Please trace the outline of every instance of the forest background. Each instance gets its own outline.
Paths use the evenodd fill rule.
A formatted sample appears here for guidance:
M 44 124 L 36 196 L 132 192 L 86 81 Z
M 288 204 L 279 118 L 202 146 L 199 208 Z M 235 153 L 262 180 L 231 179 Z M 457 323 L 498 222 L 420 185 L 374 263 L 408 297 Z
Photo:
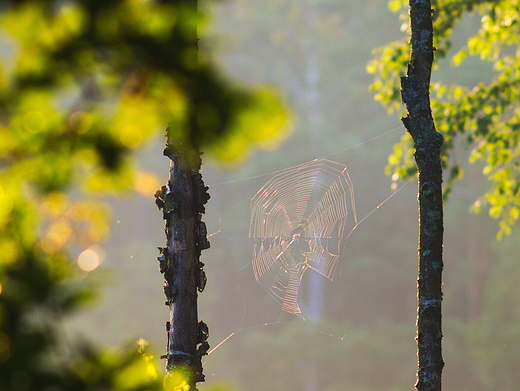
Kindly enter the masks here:
M 386 0 L 360 2 L 327 0 L 298 2 L 237 0 L 207 5 L 210 17 L 207 35 L 201 43 L 225 73 L 250 85 L 274 85 L 292 111 L 293 132 L 284 140 L 250 154 L 248 158 L 230 170 L 210 154 L 204 155 L 203 176 L 211 195 L 206 217 L 212 248 L 202 255 L 209 282 L 199 301 L 199 315 L 210 327 L 210 344 L 214 346 L 229 338 L 204 360 L 208 387 L 224 383 L 229 389 L 246 390 L 283 389 L 386 390 L 410 388 L 414 381 L 416 360 L 415 345 L 417 214 L 415 182 L 410 182 L 395 194 L 385 168 L 393 147 L 405 132 L 398 115 L 388 116 L 368 88 L 374 78 L 365 71 L 374 48 L 403 37 L 402 20 L 388 9 Z M 469 214 L 470 207 L 486 187 L 479 164 L 467 165 L 468 150 L 457 145 L 455 157 L 466 171 L 446 205 L 444 296 L 444 389 L 449 390 L 515 390 L 519 380 L 517 370 L 519 295 L 517 282 L 520 276 L 516 263 L 517 232 L 497 243 L 497 223 L 484 214 Z M 330 282 L 307 273 L 302 285 L 300 301 L 305 319 L 282 313 L 279 305 L 255 283 L 251 268 L 252 245 L 248 237 L 250 200 L 275 172 L 323 156 L 347 165 L 353 182 L 358 219 L 373 213 L 350 234 L 336 277 Z M 129 193 L 124 198 L 107 198 L 112 210 L 111 237 L 104 245 L 92 249 L 105 261 L 86 278 L 105 285 L 95 307 L 72 318 L 66 328 L 69 338 L 81 332 L 108 347 L 143 338 L 149 341 L 157 358 L 166 342 L 164 323 L 167 317 L 156 247 L 164 244 L 163 223 L 151 196 L 168 174 L 168 160 L 162 154 L 164 133 L 160 132 L 136 151 L 141 168 L 158 176 L 144 176 L 151 184 L 138 195 Z M 490 79 L 490 67 L 475 59 L 459 69 L 446 60 L 441 61 L 432 78 L 471 86 Z M 478 17 L 469 15 L 455 29 L 453 46 L 461 45 L 479 26 Z

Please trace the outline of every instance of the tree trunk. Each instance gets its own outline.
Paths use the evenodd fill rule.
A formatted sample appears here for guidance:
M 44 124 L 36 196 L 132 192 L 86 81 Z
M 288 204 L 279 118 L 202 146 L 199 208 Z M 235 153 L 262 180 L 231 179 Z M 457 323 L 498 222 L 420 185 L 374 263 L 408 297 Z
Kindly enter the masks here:
M 158 190 L 155 196 L 157 205 L 162 210 L 165 221 L 166 247 L 159 248 L 160 254 L 158 258 L 161 272 L 165 277 L 164 292 L 167 299 L 165 304 L 169 306 L 170 320 L 166 323 L 167 337 L 167 354 L 161 357 L 167 359 L 166 389 L 185 389 L 196 390 L 196 383 L 204 381 L 203 369 L 201 360 L 210 347 L 207 341 L 209 334 L 207 324 L 198 321 L 197 304 L 198 292 L 202 292 L 207 282 L 200 257 L 202 250 L 209 248 L 205 223 L 200 220 L 205 210 L 204 204 L 209 200 L 208 187 L 204 186 L 200 171 L 201 163 L 200 153 L 197 148 L 193 148 L 182 136 L 169 128 L 167 132 L 167 146 L 163 153 L 171 159 L 169 179 L 167 185 Z M 197 131 L 196 123 L 192 117 L 196 104 L 187 90 L 187 95 L 191 105 L 188 134 L 192 135 Z M 195 24 L 189 33 L 190 46 L 198 50 L 198 39 Z M 183 0 L 196 11 L 197 7 L 197 0 Z
M 416 389 L 420 391 L 441 391 L 441 376 L 444 363 L 442 357 L 441 305 L 442 295 L 441 291 L 443 231 L 442 178 L 440 151 L 443 142 L 442 134 L 436 132 L 431 110 L 429 96 L 430 77 L 433 59 L 433 30 L 431 5 L 429 0 L 410 0 L 411 34 L 411 59 L 406 77 L 401 79 L 402 97 L 409 114 L 401 120 L 413 139 L 415 150 L 415 157 L 419 174 L 419 215 L 420 221 L 419 244 L 418 308 L 417 325 L 418 367 Z
M 163 212 L 166 225 L 167 246 L 159 249 L 161 253 L 159 257 L 160 269 L 165 279 L 164 290 L 170 310 L 170 319 L 166 326 L 168 338 L 166 360 L 167 373 L 171 375 L 172 382 L 179 383 L 186 382 L 194 391 L 196 382 L 204 381 L 201 359 L 209 350 L 207 325 L 203 322 L 198 322 L 197 305 L 197 295 L 205 288 L 206 278 L 203 269 L 204 264 L 200 262 L 200 252 L 210 247 L 206 237 L 206 227 L 200 216 L 205 212 L 204 205 L 210 197 L 199 173 L 201 160 L 197 151 L 181 149 L 169 143 L 164 154 L 171 158 L 170 175 L 167 185 L 162 187 L 156 194 L 156 203 Z

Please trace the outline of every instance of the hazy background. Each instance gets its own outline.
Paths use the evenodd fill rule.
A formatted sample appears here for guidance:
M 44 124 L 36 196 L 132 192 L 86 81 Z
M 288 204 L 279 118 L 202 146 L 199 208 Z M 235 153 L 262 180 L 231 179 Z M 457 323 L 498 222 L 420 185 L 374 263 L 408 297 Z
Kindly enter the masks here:
M 276 87 L 293 111 L 293 133 L 277 150 L 259 151 L 233 170 L 222 168 L 208 156 L 203 165 L 203 176 L 211 195 L 205 215 L 212 247 L 202 254 L 209 283 L 199 299 L 199 317 L 209 325 L 211 347 L 232 336 L 203 360 L 207 384 L 224 383 L 234 390 L 400 390 L 413 388 L 415 373 L 415 294 L 417 263 L 417 212 L 415 180 L 394 194 L 384 168 L 394 143 L 405 133 L 397 114 L 387 115 L 368 90 L 371 78 L 364 70 L 374 48 L 402 37 L 399 16 L 388 12 L 387 0 L 357 1 L 228 0 L 208 7 L 211 13 L 209 33 L 202 43 L 211 49 L 222 71 L 247 84 L 269 84 Z M 516 237 L 495 243 L 496 223 L 484 215 L 470 215 L 467 211 L 484 186 L 478 167 L 470 166 L 446 206 L 444 299 L 444 324 L 445 390 L 489 390 L 495 375 L 505 379 L 501 390 L 514 390 L 520 380 L 517 373 L 519 298 Z M 280 306 L 255 283 L 251 267 L 252 243 L 248 237 L 250 200 L 276 171 L 323 156 L 346 165 L 353 180 L 358 219 L 373 213 L 351 234 L 333 282 L 308 270 L 299 295 L 304 318 L 283 313 Z M 74 319 L 69 332 L 84 332 L 108 346 L 142 337 L 150 341 L 158 356 L 163 353 L 166 342 L 165 323 L 168 317 L 155 247 L 165 245 L 164 222 L 152 198 L 135 197 L 112 201 L 114 222 L 111 240 L 105 245 L 106 258 L 97 275 L 106 284 L 98 306 Z M 471 62 L 468 69 L 455 69 L 445 60 L 434 77 L 471 85 L 488 78 L 487 69 Z M 167 181 L 169 161 L 162 153 L 164 139 L 159 138 L 139 152 L 142 166 Z M 473 30 L 470 18 L 456 31 L 461 40 Z M 461 147 L 454 158 L 464 164 L 467 152 Z

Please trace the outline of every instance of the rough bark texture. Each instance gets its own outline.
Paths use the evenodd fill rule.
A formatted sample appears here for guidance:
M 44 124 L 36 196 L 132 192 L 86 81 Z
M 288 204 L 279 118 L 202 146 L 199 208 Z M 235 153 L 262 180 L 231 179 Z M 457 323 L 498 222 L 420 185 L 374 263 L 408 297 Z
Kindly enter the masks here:
M 207 341 L 208 329 L 204 322 L 198 322 L 197 305 L 197 295 L 205 288 L 206 278 L 203 269 L 204 264 L 200 262 L 200 252 L 210 247 L 206 237 L 206 226 L 201 220 L 201 216 L 204 212 L 204 205 L 210 197 L 199 173 L 201 161 L 198 152 L 179 150 L 169 144 L 164 153 L 171 158 L 170 175 L 167 185 L 162 187 L 156 194 L 156 203 L 162 211 L 166 222 L 165 231 L 167 238 L 167 246 L 160 249 L 159 259 L 160 269 L 165 279 L 164 290 L 170 310 L 170 319 L 166 326 L 168 338 L 166 359 L 168 372 L 181 372 L 183 378 L 191 388 L 195 389 L 196 382 L 204 381 L 201 360 L 209 348 Z
M 204 381 L 203 369 L 201 360 L 209 349 L 208 339 L 209 333 L 207 325 L 202 321 L 198 322 L 197 300 L 198 292 L 203 292 L 206 282 L 206 277 L 203 269 L 204 265 L 200 260 L 201 251 L 210 247 L 205 224 L 200 218 L 205 211 L 204 205 L 210 198 L 200 172 L 201 160 L 199 151 L 186 143 L 179 134 L 174 134 L 172 130 L 167 129 L 167 144 L 164 154 L 170 158 L 170 173 L 168 183 L 156 192 L 156 203 L 162 211 L 165 221 L 166 247 L 159 248 L 160 254 L 158 258 L 161 272 L 165 277 L 164 292 L 167 300 L 165 304 L 169 306 L 170 318 L 166 324 L 167 336 L 167 354 L 161 357 L 167 359 L 166 369 L 172 383 L 168 385 L 196 391 L 196 383 Z M 193 24 L 193 29 L 187 32 L 193 48 L 198 49 L 197 27 Z M 196 11 L 198 0 L 183 0 L 187 5 Z M 190 134 L 196 131 L 192 117 L 188 122 Z M 188 97 L 193 106 L 194 100 Z
M 408 111 L 408 116 L 402 119 L 403 123 L 413 139 L 415 150 L 415 157 L 419 174 L 419 211 L 420 219 L 419 252 L 418 303 L 417 330 L 418 366 L 416 389 L 420 391 L 441 391 L 441 376 L 444 363 L 442 357 L 441 302 L 442 298 L 441 281 L 443 264 L 442 257 L 443 235 L 442 174 L 440 151 L 443 141 L 442 135 L 436 131 L 431 111 L 429 96 L 430 77 L 434 51 L 433 42 L 432 8 L 429 0 L 410 0 L 411 32 L 411 61 L 408 68 L 408 75 L 401 80 L 402 97 Z

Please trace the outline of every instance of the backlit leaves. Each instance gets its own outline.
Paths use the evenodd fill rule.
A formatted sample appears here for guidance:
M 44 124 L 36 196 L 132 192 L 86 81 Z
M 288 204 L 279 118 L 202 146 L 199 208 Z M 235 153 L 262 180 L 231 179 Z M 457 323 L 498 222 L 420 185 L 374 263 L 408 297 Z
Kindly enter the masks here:
M 101 197 L 136 192 L 150 197 L 158 186 L 154 174 L 139 171 L 132 152 L 154 139 L 169 124 L 173 137 L 192 147 L 202 148 L 225 161 L 242 160 L 253 148 L 268 147 L 282 138 L 287 116 L 283 106 L 270 90 L 249 91 L 216 74 L 203 52 L 196 49 L 196 30 L 202 37 L 204 16 L 187 1 L 173 0 L 159 1 L 149 0 L 61 1 L 18 0 L 2 2 L 0 10 L 0 362 L 0 384 L 9 383 L 13 389 L 36 389 L 85 390 L 89 389 L 152 390 L 161 388 L 152 357 L 127 350 L 115 355 L 100 351 L 87 344 L 79 349 L 70 346 L 70 354 L 56 351 L 61 317 L 93 297 L 93 289 L 80 281 L 94 268 L 90 258 L 109 233 L 111 214 Z M 44 362 L 58 365 L 39 366 L 28 357 L 58 357 Z M 82 254 L 82 264 L 72 262 L 71 249 Z
M 520 113 L 516 106 L 520 95 L 520 61 L 517 55 L 520 32 L 520 1 L 446 0 L 433 1 L 436 55 L 437 60 L 446 56 L 451 47 L 453 29 L 461 19 L 470 14 L 480 16 L 480 27 L 451 59 L 455 66 L 465 66 L 464 61 L 471 56 L 492 64 L 493 73 L 487 76 L 490 82 L 481 82 L 472 87 L 437 82 L 431 86 L 432 100 L 432 109 L 437 129 L 446 137 L 443 149 L 443 164 L 450 172 L 444 193 L 449 194 L 454 183 L 462 174 L 458 167 L 452 165 L 448 158 L 457 138 L 462 140 L 472 148 L 470 162 L 481 161 L 485 163 L 483 173 L 490 182 L 490 187 L 476 202 L 474 210 L 480 210 L 483 205 L 489 205 L 489 215 L 499 220 L 498 238 L 511 232 L 511 227 L 517 222 L 520 203 L 520 182 L 518 166 L 520 159 L 520 150 L 517 145 L 520 120 Z M 381 101 L 389 110 L 394 110 L 400 106 L 399 78 L 406 70 L 405 64 L 408 60 L 408 45 L 404 40 L 377 50 L 368 70 L 376 75 L 372 87 L 376 93 L 376 99 Z M 389 159 L 388 173 L 395 179 L 403 179 L 412 173 L 407 168 L 412 165 L 411 142 L 405 137 Z M 405 3 L 400 1 L 390 1 L 391 10 L 405 10 Z
M 226 162 L 231 162 L 243 159 L 249 155 L 251 148 L 255 144 L 267 149 L 276 148 L 287 135 L 288 128 L 284 126 L 288 121 L 287 113 L 283 106 L 280 102 L 270 90 L 264 89 L 256 92 L 237 104 L 243 107 L 230 126 L 230 132 L 215 140 L 214 145 L 207 150 Z M 285 128 L 284 132 L 279 131 Z

